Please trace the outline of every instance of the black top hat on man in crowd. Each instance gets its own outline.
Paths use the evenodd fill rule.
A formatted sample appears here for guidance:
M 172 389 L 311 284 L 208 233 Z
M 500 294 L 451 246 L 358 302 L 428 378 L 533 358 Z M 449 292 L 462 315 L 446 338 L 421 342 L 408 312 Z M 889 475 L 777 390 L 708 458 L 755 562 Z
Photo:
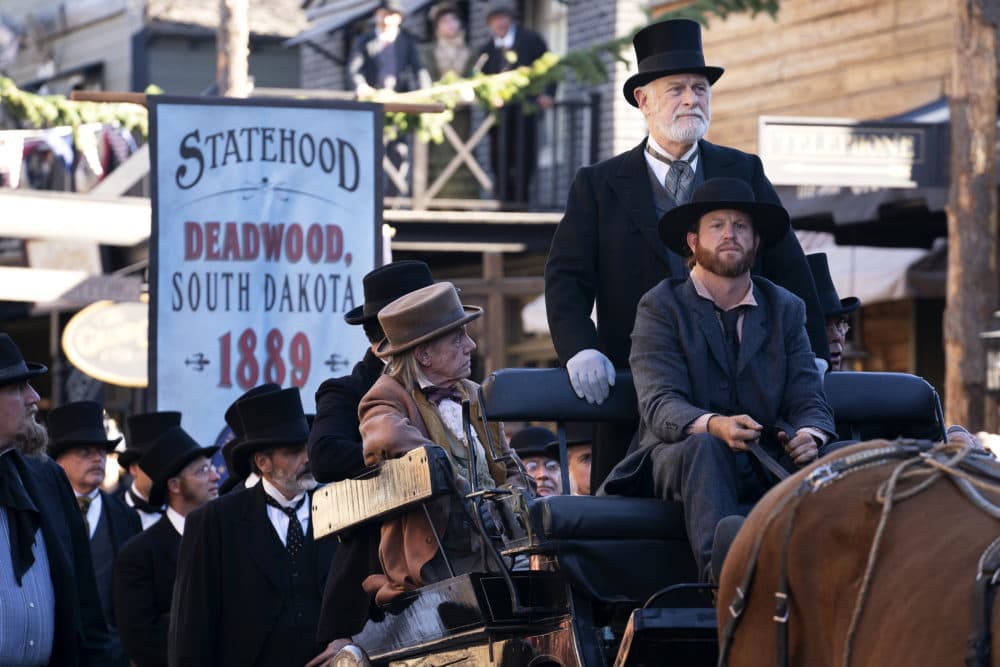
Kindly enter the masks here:
M 49 435 L 48 454 L 55 460 L 73 448 L 86 447 L 101 447 L 107 452 L 111 452 L 122 438 L 108 439 L 104 423 L 103 409 L 100 403 L 92 401 L 79 401 L 62 405 L 51 410 L 48 415 L 47 426 Z
M 723 68 L 706 65 L 703 52 L 700 23 L 689 19 L 672 19 L 649 25 L 636 33 L 633 39 L 633 43 L 638 65 L 638 72 L 627 79 L 624 85 L 623 92 L 626 99 L 631 106 L 638 106 L 634 93 L 635 89 L 663 76 L 686 73 L 702 74 L 707 78 L 710 85 L 715 83 L 724 72 Z
M 220 489 L 220 494 L 224 494 L 239 482 L 246 479 L 251 471 L 248 460 L 244 459 L 237 460 L 233 456 L 233 450 L 243 440 L 245 433 L 242 421 L 237 411 L 237 406 L 240 402 L 254 397 L 277 392 L 281 390 L 280 385 L 273 383 L 266 383 L 250 389 L 234 401 L 227 409 L 224 416 L 226 423 L 232 431 L 234 436 L 222 446 L 222 453 L 228 476 L 226 481 Z
M 547 446 L 557 437 L 549 429 L 538 426 L 532 426 L 520 430 L 511 437 L 510 445 L 521 458 L 542 456 L 558 460 L 558 450 L 553 457 Z
M 279 447 L 287 447 L 304 446 L 309 437 L 309 425 L 302 406 L 299 388 L 294 387 L 259 395 L 239 401 L 235 405 L 236 411 L 243 427 L 243 436 L 232 450 L 233 468 L 239 470 L 243 465 L 248 470 L 252 470 L 251 461 L 255 453 Z
M 0 333 L 0 386 L 6 385 L 27 380 L 33 377 L 47 373 L 47 367 L 41 364 L 25 361 L 19 348 L 10 336 L 6 333 Z
M 853 296 L 840 299 L 832 279 L 826 253 L 814 253 L 806 256 L 815 283 L 823 313 L 826 318 L 838 317 L 852 313 L 862 305 L 859 298 Z
M 566 424 L 566 441 L 568 449 L 576 446 L 587 445 L 591 445 L 593 441 L 593 424 L 589 422 L 570 422 Z M 547 444 L 546 449 L 550 458 L 559 459 L 559 441 L 555 437 Z
M 434 283 L 429 267 L 425 262 L 417 260 L 402 260 L 381 266 L 369 272 L 363 277 L 364 303 L 347 312 L 344 316 L 345 321 L 352 325 L 360 325 L 377 320 L 378 312 L 391 302 L 408 293 Z
M 163 433 L 172 426 L 179 426 L 181 422 L 181 413 L 177 411 L 163 411 L 157 412 L 142 413 L 128 416 L 125 423 L 126 431 L 126 449 L 118 455 L 118 464 L 127 470 L 133 463 L 137 463 L 159 437 Z
M 168 428 L 159 436 L 139 462 L 139 467 L 153 480 L 149 495 L 149 503 L 154 506 L 162 506 L 166 500 L 168 480 L 176 476 L 190 463 L 199 457 L 210 459 L 219 448 L 215 446 L 201 447 L 179 424 Z
M 683 256 L 691 255 L 687 242 L 687 234 L 695 229 L 701 217 L 712 211 L 727 209 L 739 210 L 750 216 L 760 240 L 759 250 L 763 250 L 780 240 L 789 231 L 790 223 L 788 212 L 780 205 L 757 201 L 751 186 L 740 178 L 718 177 L 706 181 L 694 191 L 690 202 L 672 209 L 662 216 L 658 225 L 660 237 L 668 248 Z

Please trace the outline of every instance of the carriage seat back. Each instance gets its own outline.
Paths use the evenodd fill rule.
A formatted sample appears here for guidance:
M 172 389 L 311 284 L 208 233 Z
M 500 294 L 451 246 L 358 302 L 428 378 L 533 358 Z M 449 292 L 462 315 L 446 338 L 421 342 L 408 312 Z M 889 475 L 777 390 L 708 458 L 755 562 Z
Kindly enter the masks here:
M 527 508 L 535 539 L 528 551 L 555 554 L 561 568 L 577 589 L 593 599 L 612 603 L 642 601 L 653 592 L 671 584 L 696 580 L 696 572 L 685 530 L 682 505 L 655 499 L 559 495 L 533 499 Z M 484 414 L 488 420 L 525 421 L 556 421 L 563 438 L 565 423 L 571 421 L 598 422 L 635 420 L 637 413 L 637 402 L 631 373 L 619 371 L 607 401 L 595 407 L 575 395 L 565 369 L 503 369 L 493 373 L 483 382 L 480 393 Z
M 940 400 L 933 386 L 921 377 L 904 373 L 835 371 L 826 374 L 824 384 L 826 397 L 832 409 L 840 438 L 857 440 L 909 438 L 939 440 L 945 439 L 945 426 Z

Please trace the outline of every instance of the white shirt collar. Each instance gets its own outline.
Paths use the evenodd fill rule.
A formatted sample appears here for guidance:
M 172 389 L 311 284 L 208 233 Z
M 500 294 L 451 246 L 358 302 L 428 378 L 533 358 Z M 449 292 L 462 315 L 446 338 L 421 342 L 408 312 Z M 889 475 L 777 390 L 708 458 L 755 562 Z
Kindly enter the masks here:
M 166 510 L 165 515 L 177 532 L 183 537 L 186 517 L 181 515 L 172 508 L 169 505 Z
M 664 183 L 670 165 L 649 154 L 649 151 L 643 151 L 644 156 L 649 167 L 653 172 L 659 183 Z M 688 161 L 693 171 L 697 170 L 698 161 L 700 156 L 697 151 L 698 146 L 697 142 L 680 158 Z M 647 139 L 647 143 L 659 153 L 667 157 L 672 157 L 670 153 L 660 146 L 650 134 Z
M 130 487 L 130 491 L 135 495 L 144 501 L 149 502 L 148 496 L 142 493 L 137 487 L 135 482 L 133 481 Z
M 281 507 L 292 507 L 297 504 L 304 494 L 304 492 L 299 494 L 290 500 L 286 499 L 284 495 L 273 485 L 266 478 L 261 478 L 261 482 L 266 493 L 278 503 Z
M 494 37 L 494 46 L 497 48 L 503 48 L 512 49 L 514 45 L 516 26 L 512 23 L 506 35 L 502 38 Z

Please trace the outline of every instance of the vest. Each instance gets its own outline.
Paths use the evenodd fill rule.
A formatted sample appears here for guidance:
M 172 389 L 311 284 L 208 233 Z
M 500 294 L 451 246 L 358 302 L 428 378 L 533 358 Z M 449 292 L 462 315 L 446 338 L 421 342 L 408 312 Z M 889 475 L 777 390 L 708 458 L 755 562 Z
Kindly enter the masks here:
M 663 184 L 657 179 L 656 174 L 647 165 L 647 171 L 653 195 L 653 205 L 658 220 L 669 211 L 673 209 L 678 205 L 669 194 Z M 667 253 L 670 259 L 668 276 L 680 278 L 688 275 L 686 260 L 676 253 L 668 249 Z M 700 155 L 691 188 L 691 193 L 704 182 L 704 160 Z

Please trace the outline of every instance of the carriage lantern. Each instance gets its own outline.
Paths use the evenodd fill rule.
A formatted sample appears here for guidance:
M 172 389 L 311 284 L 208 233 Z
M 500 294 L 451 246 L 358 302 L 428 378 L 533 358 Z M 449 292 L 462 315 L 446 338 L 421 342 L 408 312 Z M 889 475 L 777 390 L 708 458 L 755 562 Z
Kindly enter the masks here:
M 980 336 L 983 341 L 986 358 L 986 379 L 985 377 L 986 390 L 992 397 L 1000 397 L 1000 329 L 982 332 Z M 993 314 L 995 318 L 1000 317 L 1000 310 Z

